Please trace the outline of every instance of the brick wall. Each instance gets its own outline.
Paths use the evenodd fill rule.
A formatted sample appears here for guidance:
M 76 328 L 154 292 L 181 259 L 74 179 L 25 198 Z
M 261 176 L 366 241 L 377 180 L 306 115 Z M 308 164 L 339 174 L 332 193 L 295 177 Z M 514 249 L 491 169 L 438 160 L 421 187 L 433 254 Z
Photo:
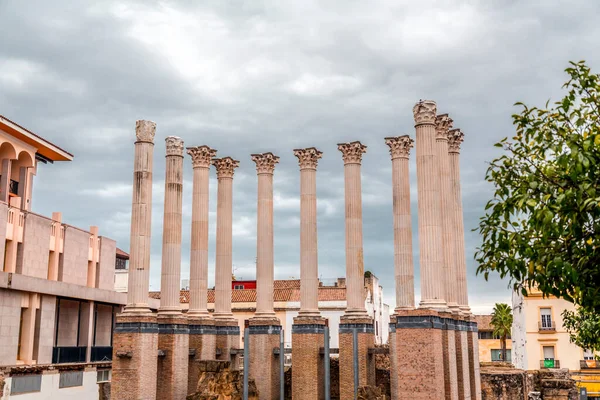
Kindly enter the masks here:
M 33 276 L 38 278 L 47 279 L 48 273 L 49 249 L 49 242 L 51 234 L 51 220 L 28 212 L 25 216 L 25 223 L 23 237 L 23 242 L 17 256 L 17 271 L 21 271 L 23 275 Z
M 114 290 L 114 281 L 116 258 L 116 243 L 114 240 L 104 237 L 100 237 L 100 248 L 99 261 L 97 269 L 97 274 L 98 278 L 97 281 L 99 289 Z
M 274 348 L 279 348 L 279 332 L 272 334 L 256 334 L 250 333 L 249 338 L 250 343 L 249 354 L 250 360 L 249 377 L 255 380 L 256 384 L 261 400 L 279 400 L 279 357 L 274 355 Z
M 18 347 L 18 342 L 21 308 L 21 293 L 2 289 L 0 289 L 0 365 L 12 365 L 16 364 Z
M 324 399 L 324 361 L 323 357 L 320 353 L 320 348 L 324 347 L 324 337 L 323 333 L 292 333 L 292 359 L 297 368 L 292 368 L 292 400 L 315 399 Z
M 89 233 L 69 226 L 65 226 L 64 250 L 59 267 L 59 280 L 70 283 L 86 286 L 87 284 L 88 256 L 89 254 L 89 241 L 90 235 Z

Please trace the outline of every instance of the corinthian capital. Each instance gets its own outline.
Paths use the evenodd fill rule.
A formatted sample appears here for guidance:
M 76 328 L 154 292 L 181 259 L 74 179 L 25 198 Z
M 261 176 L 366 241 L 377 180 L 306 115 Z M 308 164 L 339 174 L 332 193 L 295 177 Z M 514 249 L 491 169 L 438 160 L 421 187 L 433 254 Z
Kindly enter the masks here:
M 464 140 L 464 134 L 459 128 L 455 129 L 449 130 L 448 135 L 448 141 L 449 153 L 460 153 L 460 148 L 461 144 Z
M 156 130 L 156 123 L 151 121 L 143 120 L 136 120 L 136 136 L 138 142 L 142 142 L 153 143 L 154 138 Z
M 389 147 L 390 154 L 392 159 L 401 158 L 409 158 L 410 149 L 414 146 L 414 140 L 407 135 L 395 137 L 389 137 L 385 138 L 385 142 Z
M 353 141 L 355 142 L 343 143 L 338 144 L 338 150 L 342 153 L 342 157 L 345 164 L 360 164 L 362 159 L 362 154 L 366 152 L 367 146 L 359 142 L 361 141 Z
M 184 143 L 182 139 L 178 137 L 174 136 L 169 136 L 165 139 L 166 145 L 166 156 L 178 156 L 183 157 Z
M 322 157 L 322 152 L 313 147 L 302 149 L 294 149 L 294 155 L 298 158 L 300 169 L 317 169 L 318 160 Z
M 212 164 L 215 166 L 217 174 L 217 178 L 233 178 L 235 168 L 239 167 L 239 161 L 234 159 L 230 157 L 226 157 L 222 158 L 212 159 Z
M 446 114 L 442 114 L 437 116 L 435 121 L 436 131 L 436 140 L 448 140 L 448 131 L 452 128 L 453 124 L 453 120 Z
M 420 100 L 413 108 L 413 113 L 415 122 L 415 126 L 426 124 L 435 124 L 437 109 L 435 101 L 429 100 Z
M 212 158 L 216 156 L 217 150 L 213 149 L 205 145 L 200 146 L 190 147 L 187 148 L 187 153 L 191 156 L 193 168 L 209 168 L 211 164 Z
M 275 166 L 279 161 L 280 157 L 274 155 L 270 152 L 259 154 L 252 154 L 251 158 L 256 164 L 257 174 L 273 174 Z

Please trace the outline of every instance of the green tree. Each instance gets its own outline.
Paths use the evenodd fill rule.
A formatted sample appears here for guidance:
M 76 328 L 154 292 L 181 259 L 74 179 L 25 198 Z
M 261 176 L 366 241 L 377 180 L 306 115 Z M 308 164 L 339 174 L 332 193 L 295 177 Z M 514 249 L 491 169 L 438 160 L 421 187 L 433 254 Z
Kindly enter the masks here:
M 493 328 L 493 335 L 500 337 L 501 344 L 502 358 L 503 362 L 507 360 L 507 352 L 506 343 L 507 337 L 511 334 L 511 330 L 513 321 L 512 309 L 508 304 L 502 303 L 496 303 L 492 315 L 491 324 Z
M 563 87 L 566 91 L 564 98 L 551 106 L 547 102 L 544 108 L 530 107 L 518 102 L 521 112 L 512 116 L 517 133 L 511 139 L 505 138 L 495 145 L 504 149 L 504 154 L 491 162 L 485 178 L 495 186 L 494 197 L 486 204 L 486 215 L 480 219 L 479 229 L 483 242 L 477 250 L 475 257 L 479 264 L 478 273 L 483 273 L 486 280 L 491 271 L 498 272 L 501 277 L 509 277 L 515 288 L 525 291 L 535 285 L 544 295 L 554 295 L 574 303 L 587 315 L 600 313 L 600 173 L 600 76 L 592 73 L 583 61 L 572 64 L 566 69 L 569 79 Z M 600 351 L 600 325 L 591 323 L 581 326 L 567 323 L 575 336 L 589 339 L 579 344 Z M 582 329 L 595 329 L 588 336 Z M 577 316 L 566 314 L 567 319 Z

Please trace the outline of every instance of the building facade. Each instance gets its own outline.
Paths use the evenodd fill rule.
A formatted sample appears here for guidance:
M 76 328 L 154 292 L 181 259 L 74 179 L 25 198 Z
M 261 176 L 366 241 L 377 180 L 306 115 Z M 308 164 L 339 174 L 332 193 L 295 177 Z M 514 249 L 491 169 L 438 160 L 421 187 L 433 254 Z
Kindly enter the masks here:
M 576 309 L 573 304 L 565 300 L 552 296 L 544 297 L 540 291 L 534 288 L 525 296 L 518 292 L 513 292 L 513 364 L 518 368 L 528 370 L 550 369 L 561 368 L 570 370 L 573 377 L 580 386 L 587 387 L 589 398 L 600 398 L 600 362 L 596 360 L 593 353 L 570 342 L 569 334 L 563 326 L 562 312 L 566 310 L 572 311 Z
M 98 395 L 98 382 L 109 380 L 112 349 L 112 337 L 115 315 L 126 302 L 126 294 L 114 292 L 117 247 L 114 240 L 99 234 L 97 226 L 84 229 L 63 223 L 61 213 L 57 212 L 48 217 L 31 212 L 33 179 L 40 164 L 72 160 L 73 155 L 0 115 L 0 378 L 3 382 L 0 399 L 4 400 L 18 395 L 18 399 L 77 398 L 91 398 Z
M 478 330 L 479 356 L 480 362 L 512 362 L 511 352 L 512 344 L 511 336 L 509 335 L 506 340 L 506 345 L 507 349 L 506 360 L 503 360 L 501 348 L 501 341 L 499 337 L 493 333 L 493 327 L 491 324 L 492 315 L 474 315 L 475 321 L 477 322 Z

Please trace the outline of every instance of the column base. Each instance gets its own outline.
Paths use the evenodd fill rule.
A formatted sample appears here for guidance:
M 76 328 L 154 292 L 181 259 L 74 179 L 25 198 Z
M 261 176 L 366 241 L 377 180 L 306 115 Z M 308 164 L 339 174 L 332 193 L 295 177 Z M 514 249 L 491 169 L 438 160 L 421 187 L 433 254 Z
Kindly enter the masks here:
M 279 348 L 280 344 L 280 336 L 281 328 L 280 321 L 276 318 L 255 317 L 249 320 L 249 340 L 249 377 L 255 380 L 256 384 L 261 400 L 278 400 L 280 387 L 279 368 L 279 357 L 283 357 L 284 355 L 275 356 L 273 349 Z
M 161 352 L 158 358 L 157 391 L 156 392 L 157 399 L 174 400 L 185 399 L 188 389 L 188 380 L 184 377 L 188 377 L 189 349 L 189 329 L 187 317 L 183 315 L 161 315 L 160 312 L 157 318 L 158 326 L 158 348 Z
M 158 328 L 156 314 L 144 314 L 136 315 L 132 313 L 117 314 L 113 340 L 111 398 L 127 400 L 147 399 L 152 400 L 156 399 L 157 375 Z
M 292 359 L 297 368 L 292 368 L 292 400 L 321 400 L 325 398 L 324 393 L 324 372 L 323 357 L 320 353 L 320 349 L 324 346 L 324 331 L 326 320 L 320 316 L 314 317 L 299 316 L 295 318 L 292 327 Z
M 471 400 L 470 366 L 469 365 L 468 338 L 467 333 L 468 325 L 462 316 L 456 322 L 457 329 L 455 333 L 456 354 L 457 360 L 457 370 L 458 384 L 459 400 Z
M 448 307 L 446 301 L 441 299 L 430 299 L 428 300 L 422 300 L 419 304 L 419 308 L 422 309 L 430 309 L 443 312 L 447 311 Z
M 482 400 L 480 370 L 479 354 L 478 341 L 478 332 L 477 323 L 469 318 L 467 335 L 469 364 L 469 374 L 471 389 L 471 400 Z
M 405 399 L 445 399 L 444 361 L 443 352 L 443 331 L 444 323 L 436 310 L 417 309 L 399 312 L 391 319 L 390 326 L 391 335 L 389 339 L 394 341 L 390 344 L 392 398 Z
M 236 348 L 236 350 L 241 348 L 240 337 L 240 328 L 237 320 L 232 318 L 230 319 L 214 319 L 216 337 L 215 344 L 216 348 L 215 351 L 217 360 L 230 361 L 232 370 L 239 370 L 239 357 L 236 355 L 231 355 L 231 350 Z
M 200 371 L 200 366 L 198 362 L 208 360 L 216 360 L 216 330 L 214 320 L 210 317 L 197 317 L 188 315 L 189 333 L 189 347 L 190 351 L 188 367 L 188 394 L 192 394 L 196 392 Z
M 339 333 L 339 373 L 340 399 L 354 399 L 354 373 L 353 350 L 353 330 L 357 328 L 358 334 L 358 386 L 375 386 L 375 359 L 373 355 L 368 352 L 369 348 L 373 348 L 375 344 L 375 335 L 373 321 L 370 317 L 362 318 L 344 315 L 340 318 Z

